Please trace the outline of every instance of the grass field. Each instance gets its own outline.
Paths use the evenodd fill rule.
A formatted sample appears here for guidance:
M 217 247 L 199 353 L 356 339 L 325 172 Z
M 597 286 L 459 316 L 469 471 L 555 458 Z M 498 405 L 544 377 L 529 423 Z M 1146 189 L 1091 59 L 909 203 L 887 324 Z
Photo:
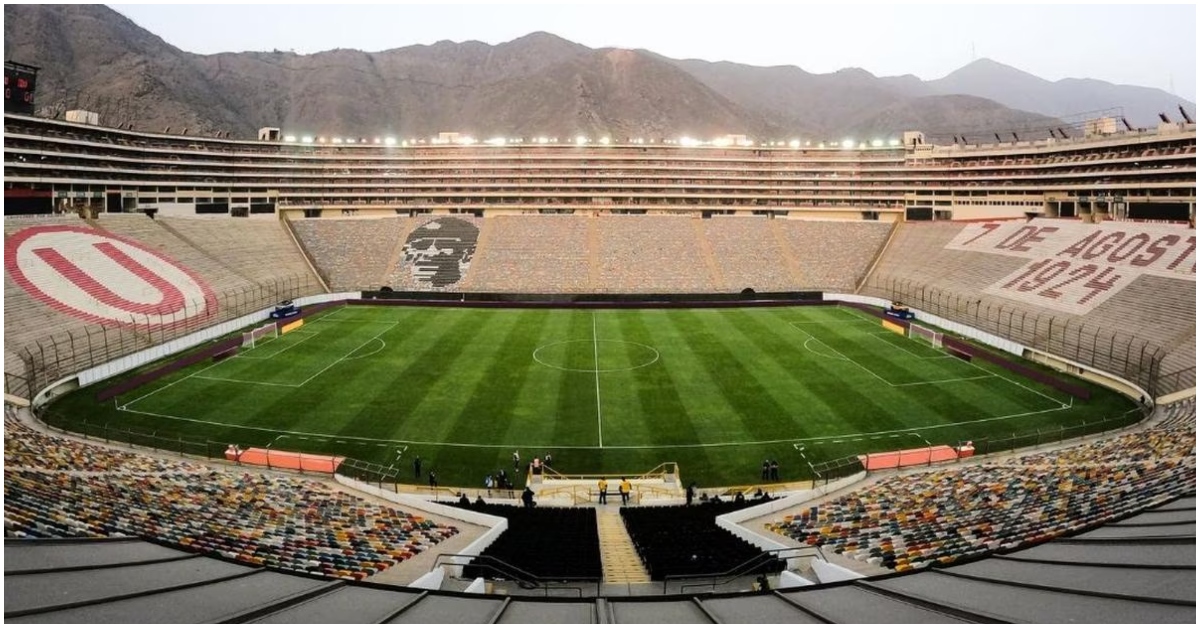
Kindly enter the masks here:
M 662 462 L 679 462 L 685 480 L 710 486 L 756 483 L 763 458 L 778 459 L 783 480 L 805 479 L 811 474 L 794 446 L 803 443 L 808 460 L 913 447 L 1068 426 L 1128 411 L 1134 404 L 1098 387 L 1086 403 L 979 361 L 967 362 L 882 328 L 879 321 L 850 308 L 811 307 L 673 310 L 582 310 L 437 308 L 352 306 L 317 313 L 298 329 L 220 362 L 205 362 L 121 396 L 116 403 L 96 404 L 94 387 L 69 396 L 54 406 L 57 413 L 173 438 L 339 454 L 384 464 L 395 462 L 398 449 L 406 448 L 399 463 L 411 479 L 411 458 L 420 454 L 426 471 L 435 468 L 443 485 L 480 486 L 486 473 L 512 468 L 511 453 L 518 448 L 524 461 L 552 452 L 554 468 L 567 473 L 642 473 Z

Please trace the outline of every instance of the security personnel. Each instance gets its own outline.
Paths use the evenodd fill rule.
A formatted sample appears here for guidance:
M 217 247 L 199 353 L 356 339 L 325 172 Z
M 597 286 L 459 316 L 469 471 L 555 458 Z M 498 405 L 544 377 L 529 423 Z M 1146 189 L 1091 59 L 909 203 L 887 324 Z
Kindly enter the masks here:
M 622 500 L 622 505 L 627 505 L 628 503 L 629 496 L 631 492 L 631 484 L 626 478 L 622 478 L 622 480 L 619 486 L 619 490 Z
M 599 504 L 607 504 L 607 490 L 608 484 L 605 478 L 601 478 L 598 483 L 599 497 Z

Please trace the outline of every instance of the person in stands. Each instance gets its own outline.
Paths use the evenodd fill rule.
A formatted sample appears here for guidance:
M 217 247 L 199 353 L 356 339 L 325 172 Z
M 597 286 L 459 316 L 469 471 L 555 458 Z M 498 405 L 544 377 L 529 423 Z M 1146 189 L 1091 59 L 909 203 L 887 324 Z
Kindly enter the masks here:
M 622 500 L 622 505 L 627 505 L 631 490 L 631 483 L 626 478 L 622 478 L 619 488 L 620 495 Z
M 526 486 L 522 494 L 522 501 L 525 507 L 530 508 L 535 507 L 534 497 L 534 493 L 529 486 Z
M 690 506 L 693 502 L 695 495 L 696 486 L 695 482 L 690 483 L 686 490 L 686 505 Z
M 599 499 L 599 504 L 607 504 L 607 492 L 608 484 L 606 478 L 601 478 L 598 483 Z

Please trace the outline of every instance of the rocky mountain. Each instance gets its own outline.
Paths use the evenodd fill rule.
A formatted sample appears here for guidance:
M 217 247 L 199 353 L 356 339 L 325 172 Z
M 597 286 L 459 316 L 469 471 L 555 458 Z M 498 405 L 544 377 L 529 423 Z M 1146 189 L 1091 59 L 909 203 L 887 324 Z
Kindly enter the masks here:
M 1163 112 L 1179 121 L 1178 106 L 1182 104 L 1191 116 L 1195 116 L 1195 104 L 1158 89 L 1127 85 L 1117 85 L 1099 80 L 1070 78 L 1053 82 L 988 59 L 979 59 L 942 78 L 926 83 L 933 94 L 968 94 L 990 99 L 1009 107 L 1061 118 L 1116 108 L 1134 125 L 1152 126 L 1158 123 L 1157 113 Z
M 890 135 L 915 128 L 977 135 L 1064 125 L 1051 117 L 1123 105 L 1127 111 L 1163 110 L 1164 92 L 1087 80 L 1049 82 L 994 62 L 976 62 L 940 80 L 924 82 L 913 76 L 878 78 L 859 68 L 814 75 L 794 66 L 758 67 L 725 62 L 669 59 L 645 50 L 591 49 L 544 32 L 500 44 L 439 42 L 372 53 L 341 49 L 306 55 L 275 51 L 196 55 L 175 48 L 109 8 L 98 5 L 5 5 L 5 59 L 42 67 L 38 87 L 39 114 L 57 116 L 76 107 L 100 112 L 102 124 L 142 129 L 252 137 L 259 126 L 278 126 L 295 134 L 424 137 L 451 130 L 480 137 L 509 136 L 711 137 L 729 133 L 767 139 L 793 138 L 836 139 L 851 134 Z M 1138 117 L 1134 124 L 1153 124 Z

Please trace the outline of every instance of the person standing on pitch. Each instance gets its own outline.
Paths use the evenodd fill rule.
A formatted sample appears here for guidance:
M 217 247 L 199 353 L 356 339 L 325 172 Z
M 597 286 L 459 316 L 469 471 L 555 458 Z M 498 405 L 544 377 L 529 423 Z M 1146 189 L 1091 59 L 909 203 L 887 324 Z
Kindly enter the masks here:
M 429 485 L 432 491 L 436 492 L 438 485 L 436 476 L 435 472 L 431 470 L 428 475 Z
M 514 467 L 514 471 L 519 473 L 519 469 L 520 459 L 519 450 L 514 450 L 512 456 Z
M 607 490 L 608 484 L 605 478 L 601 478 L 598 483 L 599 499 L 599 504 L 607 504 Z
M 414 469 L 414 479 L 419 480 L 422 474 L 422 462 L 420 456 L 416 456 L 413 463 Z

